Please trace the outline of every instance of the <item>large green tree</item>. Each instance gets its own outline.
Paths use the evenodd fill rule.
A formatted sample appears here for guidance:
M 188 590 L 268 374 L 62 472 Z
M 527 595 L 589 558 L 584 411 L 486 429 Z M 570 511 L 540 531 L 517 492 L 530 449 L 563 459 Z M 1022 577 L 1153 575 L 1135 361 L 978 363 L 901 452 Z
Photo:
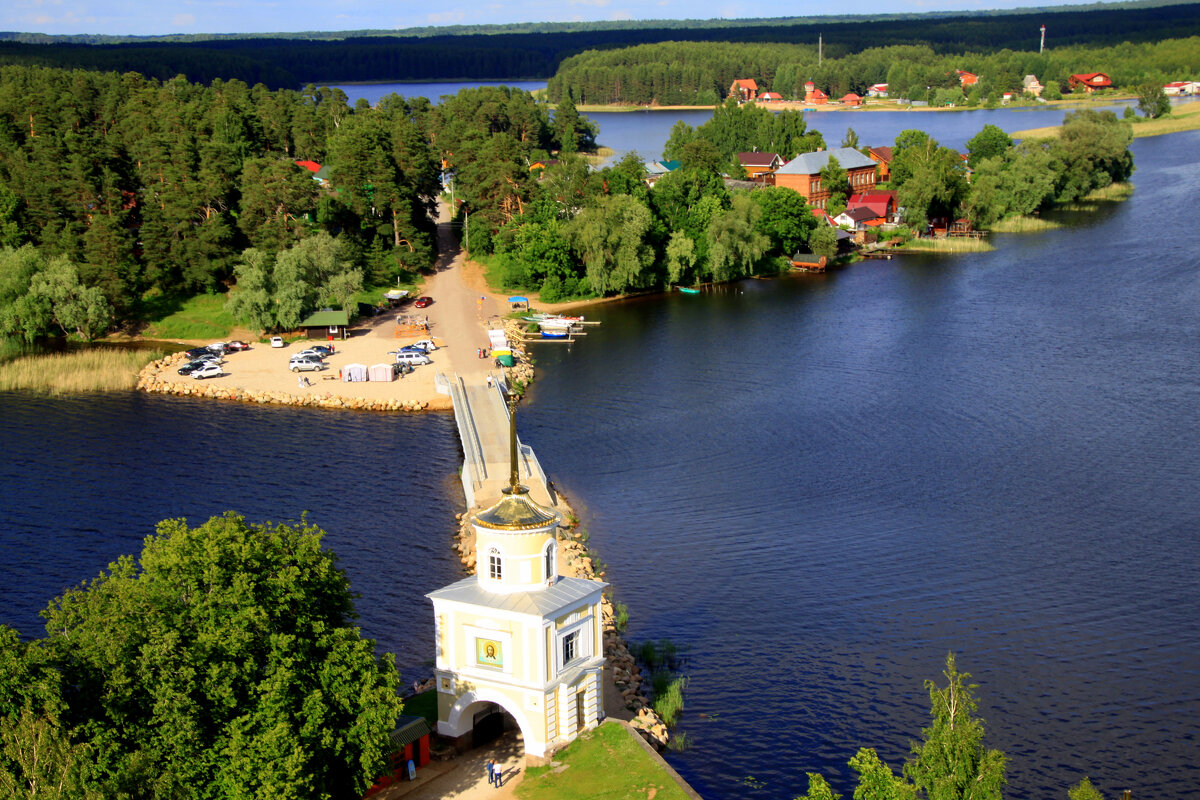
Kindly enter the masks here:
M 122 557 L 95 579 L 56 598 L 45 612 L 47 637 L 37 643 L 47 668 L 62 673 L 65 710 L 60 718 L 71 742 L 88 747 L 92 760 L 88 782 L 106 795 L 151 798 L 359 798 L 385 763 L 389 733 L 402 706 L 396 694 L 399 679 L 391 656 L 379 656 L 355 626 L 351 590 L 332 553 L 321 547 L 322 531 L 306 523 L 255 525 L 230 512 L 192 529 L 184 520 L 165 520 L 145 542 L 140 558 Z M 52 722 L 17 715 L 16 720 L 35 733 L 39 723 L 53 734 Z M 58 758 L 68 767 L 70 752 Z

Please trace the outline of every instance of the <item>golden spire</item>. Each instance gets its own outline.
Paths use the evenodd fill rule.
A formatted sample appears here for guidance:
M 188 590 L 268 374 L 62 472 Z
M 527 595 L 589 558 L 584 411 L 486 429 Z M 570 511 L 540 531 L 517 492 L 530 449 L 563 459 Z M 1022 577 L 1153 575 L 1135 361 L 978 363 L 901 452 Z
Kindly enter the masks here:
M 558 523 L 560 516 L 557 512 L 541 506 L 530 497 L 528 488 L 520 483 L 515 416 L 517 395 L 505 389 L 507 407 L 509 412 L 510 464 L 510 485 L 503 490 L 504 496 L 499 502 L 475 516 L 474 523 L 483 527 L 499 530 L 522 531 L 545 528 Z M 511 380 L 506 380 L 506 386 L 511 386 Z

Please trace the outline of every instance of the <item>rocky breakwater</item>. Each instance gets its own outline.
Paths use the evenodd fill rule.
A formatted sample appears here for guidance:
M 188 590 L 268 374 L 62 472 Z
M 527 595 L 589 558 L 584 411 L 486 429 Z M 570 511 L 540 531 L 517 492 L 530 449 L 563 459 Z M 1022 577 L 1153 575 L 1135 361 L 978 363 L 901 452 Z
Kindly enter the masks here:
M 327 391 L 302 394 L 270 390 L 258 391 L 215 383 L 210 380 L 200 381 L 177 375 L 177 368 L 187 360 L 182 352 L 149 362 L 139 373 L 136 388 L 145 392 L 256 403 L 377 411 L 422 411 L 430 409 L 426 401 L 403 401 L 395 399 L 374 399 L 344 396 Z
M 612 681 L 630 715 L 629 723 L 645 740 L 660 750 L 667 746 L 671 736 L 668 727 L 651 707 L 649 676 L 644 676 L 618 626 L 616 611 L 610 595 L 606 592 L 602 601 L 604 649 L 607 675 Z M 585 534 L 574 521 L 576 517 L 559 494 L 560 506 L 565 521 L 557 531 L 560 572 L 565 575 L 587 579 L 603 579 L 606 573 L 597 566 L 596 554 L 587 547 Z M 454 545 L 464 566 L 473 573 L 476 567 L 475 534 L 469 522 L 471 513 L 458 514 L 460 525 Z

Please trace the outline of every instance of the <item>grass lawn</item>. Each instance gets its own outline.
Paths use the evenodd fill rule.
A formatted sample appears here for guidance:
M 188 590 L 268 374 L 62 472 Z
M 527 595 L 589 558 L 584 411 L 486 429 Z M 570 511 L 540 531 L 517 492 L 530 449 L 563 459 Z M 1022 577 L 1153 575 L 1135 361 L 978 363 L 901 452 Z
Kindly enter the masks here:
M 932 238 L 926 237 L 909 241 L 897 250 L 903 252 L 942 252 L 946 253 L 985 252 L 995 250 L 994 246 L 984 239 L 980 239 L 964 237 Z
M 404 715 L 423 716 L 435 731 L 438 719 L 437 696 L 436 690 L 428 690 L 404 699 L 404 706 L 403 711 Z
M 148 338 L 175 340 L 207 340 L 214 341 L 227 338 L 236 325 L 235 319 L 223 308 L 228 295 L 220 294 L 201 294 L 184 301 L 171 313 L 149 322 L 142 334 Z
M 1133 138 L 1141 138 L 1191 130 L 1200 129 L 1200 103 L 1193 102 L 1172 107 L 1171 113 L 1167 116 L 1152 120 L 1139 117 L 1133 123 Z M 1011 134 L 1013 139 L 1046 138 L 1058 137 L 1062 126 L 1052 126 L 1018 131 Z
M 516 796 L 523 800 L 597 800 L 653 797 L 657 800 L 688 800 L 688 796 L 658 762 L 645 752 L 624 727 L 614 722 L 608 722 L 584 734 L 554 757 L 559 766 L 528 768 L 521 784 L 516 787 Z

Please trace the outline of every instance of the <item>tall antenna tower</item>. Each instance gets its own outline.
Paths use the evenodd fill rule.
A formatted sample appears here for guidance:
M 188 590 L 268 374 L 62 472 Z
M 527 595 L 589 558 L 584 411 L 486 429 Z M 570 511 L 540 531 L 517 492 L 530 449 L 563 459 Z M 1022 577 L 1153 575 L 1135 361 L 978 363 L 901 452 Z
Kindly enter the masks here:
M 1046 28 L 1044 24 L 1042 24 L 1040 30 L 1041 38 L 1040 36 L 1039 55 L 1044 51 L 1045 39 Z
M 822 62 L 823 56 L 823 35 L 819 34 L 818 58 L 818 62 L 819 66 Z

